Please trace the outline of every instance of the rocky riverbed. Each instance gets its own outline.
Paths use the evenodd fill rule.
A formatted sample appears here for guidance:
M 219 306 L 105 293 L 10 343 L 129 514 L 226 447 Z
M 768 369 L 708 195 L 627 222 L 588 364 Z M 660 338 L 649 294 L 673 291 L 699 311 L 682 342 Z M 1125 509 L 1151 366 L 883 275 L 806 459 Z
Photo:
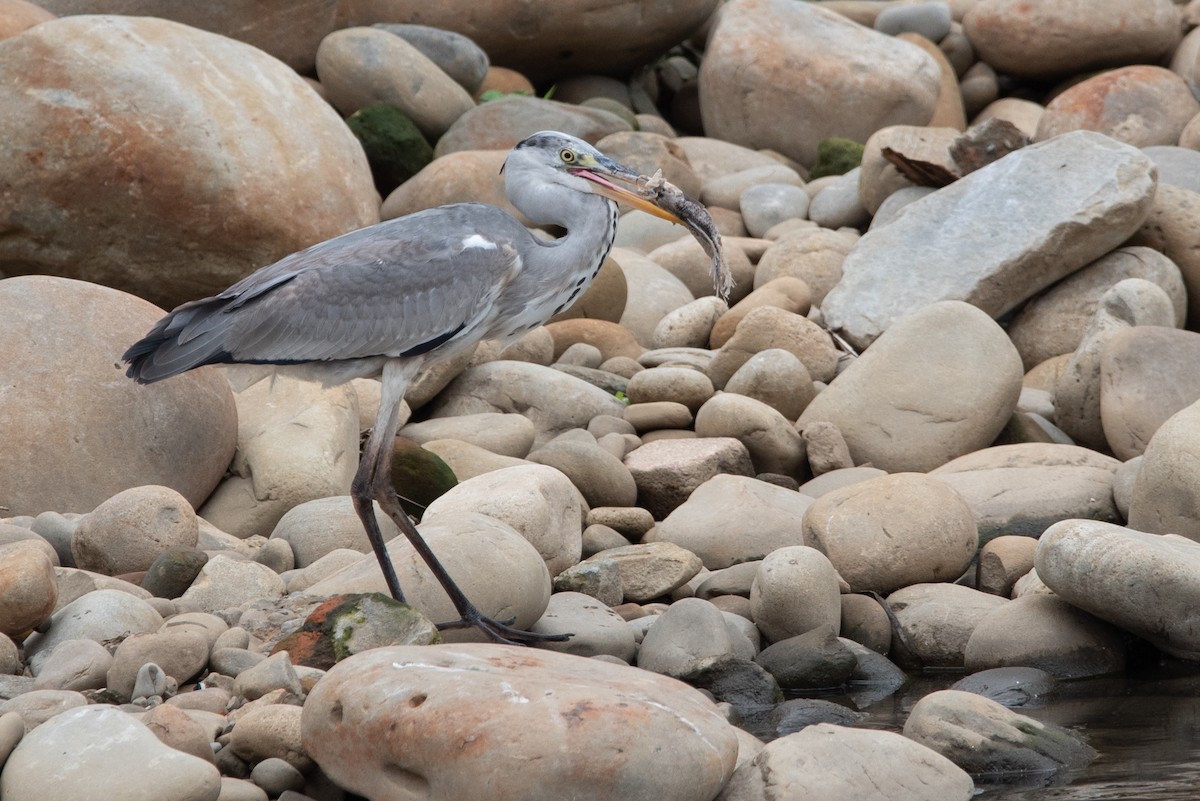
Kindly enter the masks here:
M 1084 679 L 1120 676 L 1160 661 L 1187 675 L 1200 655 L 1200 193 L 1200 1 L 1112 0 L 1099 6 L 1043 0 L 746 0 L 639 3 L 369 0 L 181 4 L 150 0 L 0 0 L 0 506 L 0 797 L 119 800 L 562 799 L 621 800 L 964 799 L 997 780 L 1067 777 L 1099 756 L 1081 732 L 1024 714 Z M 440 204 L 479 200 L 510 209 L 498 170 L 512 144 L 540 129 L 568 131 L 649 176 L 656 171 L 710 208 L 737 283 L 728 304 L 713 296 L 707 256 L 685 230 L 636 211 L 621 217 L 612 254 L 577 304 L 502 352 L 489 343 L 425 373 L 408 394 L 393 464 L 400 488 L 431 546 L 484 613 L 571 640 L 531 649 L 482 643 L 477 632 L 436 632 L 455 610 L 391 521 L 383 533 L 413 609 L 392 602 L 348 496 L 362 440 L 381 402 L 374 378 L 326 388 L 265 366 L 208 367 L 147 387 L 125 378 L 119 356 L 172 306 L 216 293 L 254 269 L 337 234 Z M 961 682 L 927 694 L 883 729 L 866 716 L 922 671 L 961 671 Z

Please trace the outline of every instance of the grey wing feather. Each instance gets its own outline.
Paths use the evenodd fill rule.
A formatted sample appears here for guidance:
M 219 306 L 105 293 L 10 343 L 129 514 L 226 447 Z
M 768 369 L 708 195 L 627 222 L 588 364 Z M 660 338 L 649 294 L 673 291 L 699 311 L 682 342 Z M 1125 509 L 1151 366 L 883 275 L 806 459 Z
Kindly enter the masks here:
M 279 363 L 351 359 L 423 352 L 479 324 L 492 300 L 519 263 L 518 250 L 531 235 L 513 217 L 493 207 L 479 204 L 462 204 L 430 210 L 346 234 L 290 256 L 260 270 L 215 297 L 179 306 L 125 354 L 131 376 L 143 381 L 156 381 L 202 364 L 217 362 L 256 362 Z

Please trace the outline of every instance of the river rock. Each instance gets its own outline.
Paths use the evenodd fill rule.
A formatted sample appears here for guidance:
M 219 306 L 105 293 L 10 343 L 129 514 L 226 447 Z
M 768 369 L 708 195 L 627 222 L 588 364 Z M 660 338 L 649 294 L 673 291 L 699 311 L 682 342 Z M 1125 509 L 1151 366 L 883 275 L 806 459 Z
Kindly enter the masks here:
M 650 346 L 656 348 L 689 347 L 698 348 L 707 346 L 712 329 L 716 322 L 728 309 L 725 302 L 713 296 L 699 298 L 672 311 L 663 316 L 656 325 L 651 337 Z
M 250 365 L 237 365 L 224 369 L 235 389 L 238 419 L 238 446 L 229 476 L 225 478 L 197 513 L 222 531 L 243 539 L 255 535 L 268 537 L 285 512 L 309 500 L 349 494 L 350 484 L 357 467 L 357 459 L 346 456 L 358 453 L 359 436 L 357 395 L 350 385 L 326 387 L 285 373 Z
M 903 730 L 903 735 L 941 754 L 966 771 L 991 777 L 1009 775 L 1052 774 L 1067 768 L 1082 768 L 1099 755 L 1075 732 L 1013 712 L 997 702 L 973 693 L 954 690 L 941 690 L 925 696 L 912 708 Z
M 977 547 L 976 526 L 968 504 L 957 492 L 936 479 L 917 473 L 898 473 L 861 482 L 821 495 L 807 510 L 802 522 L 805 542 L 825 554 L 852 591 L 872 590 L 883 594 L 919 582 L 952 581 L 963 574 L 973 558 Z
M 314 55 L 321 38 L 334 29 L 337 0 L 304 0 L 298 3 L 267 2 L 250 9 L 234 0 L 200 4 L 177 4 L 160 0 L 122 0 L 118 2 L 98 2 L 94 0 L 47 0 L 43 6 L 61 16 L 77 14 L 116 13 L 132 16 L 157 17 L 171 20 L 247 43 L 281 60 L 301 74 L 311 72 L 314 65 Z
M 678 801 L 715 795 L 733 771 L 738 747 L 734 731 L 700 693 L 674 680 L 645 671 L 562 654 L 488 644 L 385 648 L 358 655 L 336 665 L 309 694 L 302 717 L 304 745 L 323 771 L 339 785 L 369 797 L 383 797 L 396 789 L 390 777 L 396 770 L 421 781 L 428 799 L 464 799 L 486 794 L 497 801 L 555 799 L 579 795 L 600 801 L 636 797 Z M 666 771 L 652 744 L 672 742 L 671 769 Z M 462 747 L 504 741 L 506 757 L 496 762 L 493 749 Z M 611 757 L 596 761 L 597 749 Z
M 6 109 L 0 135 L 4 183 L 13 189 L 0 206 L 0 225 L 20 231 L 0 246 L 0 266 L 6 274 L 50 273 L 99 282 L 143 296 L 165 308 L 218 292 L 256 268 L 314 243 L 378 221 L 378 198 L 362 147 L 337 115 L 292 69 L 254 47 L 178 23 L 146 16 L 82 15 L 48 21 L 4 42 L 1 102 Z M 77 97 L 89 97 L 94 115 L 85 122 L 78 115 Z M 49 79 L 62 93 L 39 100 L 39 88 Z M 199 173 L 210 177 L 202 182 L 188 178 Z M 49 139 L 38 132 L 61 131 Z
M 484 614 L 499 620 L 513 618 L 517 627 L 526 629 L 542 616 L 550 595 L 551 580 L 544 561 L 538 551 L 511 526 L 497 519 L 473 512 L 439 514 L 436 522 L 424 521 L 419 528 L 421 534 L 456 583 Z M 388 552 L 408 602 L 436 623 L 459 619 L 454 606 L 406 538 L 400 537 L 388 543 Z M 372 555 L 310 586 L 304 593 L 311 596 L 326 596 L 347 593 L 388 592 L 378 562 Z M 471 630 L 444 634 L 448 638 L 483 637 L 481 633 Z
M 684 598 L 672 604 L 653 622 L 642 641 L 638 656 L 638 666 L 645 670 L 679 678 L 695 672 L 712 659 L 730 654 L 733 648 L 722 612 L 710 602 L 696 598 Z
M 1173 185 L 1194 192 L 1200 192 L 1200 152 L 1192 147 L 1165 145 L 1143 147 L 1143 151 L 1155 161 L 1160 183 Z M 1200 123 L 1189 123 L 1189 127 L 1200 132 Z M 1184 134 L 1180 134 L 1180 142 L 1184 140 Z M 1195 37 L 1195 41 L 1200 43 L 1200 37 Z M 1193 120 L 1198 119 L 1194 115 Z
M 754 354 L 736 370 L 726 383 L 725 392 L 738 394 L 764 403 L 777 411 L 789 420 L 795 420 L 818 393 L 807 369 L 797 356 L 786 350 L 771 348 Z
M 525 138 L 541 130 L 557 130 L 593 143 L 613 133 L 630 130 L 630 124 L 620 116 L 601 109 L 564 103 L 539 97 L 508 96 L 478 105 L 461 115 L 438 141 L 434 153 L 439 157 L 458 151 L 471 150 L 508 150 Z
M 1200 591 L 1196 578 L 1200 555 L 1200 544 L 1179 536 L 1151 534 L 1096 521 L 1067 520 L 1050 527 L 1039 542 L 1036 561 L 1038 574 L 1054 592 L 1073 605 L 1141 637 L 1167 653 L 1187 661 L 1200 658 L 1200 638 L 1187 623 L 1187 613 Z
M 1188 328 L 1195 331 L 1200 320 L 1200 233 L 1192 223 L 1200 208 L 1200 194 L 1183 188 L 1160 182 L 1150 214 L 1143 225 L 1127 244 L 1146 246 L 1161 252 L 1180 268 L 1188 296 Z
M 709 340 L 709 347 L 718 348 L 725 344 L 745 317 L 752 309 L 762 306 L 772 306 L 803 316 L 808 314 L 811 307 L 811 291 L 805 281 L 791 276 L 785 275 L 761 285 L 748 295 L 740 300 L 721 317 L 713 327 Z
M 1145 532 L 1178 534 L 1200 541 L 1200 515 L 1197 504 L 1200 493 L 1200 477 L 1191 466 L 1191 455 L 1200 444 L 1197 433 L 1200 422 L 1200 402 L 1196 402 L 1176 413 L 1159 427 L 1148 445 L 1134 484 L 1128 519 L 1130 527 Z
M 1101 417 L 1102 365 L 1103 352 L 1107 344 L 1118 332 L 1140 325 L 1170 326 L 1174 319 L 1174 311 L 1169 297 L 1155 284 L 1135 277 L 1120 281 L 1105 292 L 1081 341 L 1060 374 L 1053 392 L 1055 423 L 1075 441 L 1100 450 L 1107 445 Z
M 540 554 L 552 577 L 578 562 L 581 554 L 582 514 L 582 499 L 578 491 L 561 471 L 545 465 L 530 465 L 496 470 L 461 483 L 430 504 L 422 518 L 424 522 L 435 523 L 443 516 L 453 516 L 465 512 L 479 513 L 506 524 L 527 540 Z
M 221 789 L 221 775 L 213 764 L 165 745 L 145 726 L 130 715 L 111 706 L 95 705 L 64 712 L 25 736 L 10 755 L 0 776 L 0 793 L 13 801 L 29 801 L 51 797 L 62 800 L 104 797 L 143 801 L 216 801 Z M 64 747 L 73 756 L 69 761 L 62 758 Z
M 683 504 L 674 509 L 657 527 L 652 535 L 655 541 L 672 542 L 698 555 L 710 571 L 760 559 L 778 548 L 804 544 L 799 521 L 813 500 L 808 496 L 746 476 L 717 474 L 697 487 Z M 753 522 L 748 526 L 748 511 L 753 509 Z
M 1093 7 L 1085 3 L 1028 4 L 1017 0 L 983 0 L 972 4 L 962 20 L 964 32 L 981 59 L 1001 72 L 1028 78 L 1051 78 L 1111 66 L 1138 63 L 1156 63 L 1173 50 L 1181 37 L 1179 12 L 1171 0 L 1122 0 L 1098 15 Z
M 184 497 L 170 488 L 158 486 L 146 486 L 128 489 L 107 500 L 81 519 L 72 538 L 72 551 L 76 565 L 80 568 L 111 575 L 147 570 L 158 555 L 171 548 L 191 548 L 197 545 L 198 525 L 195 512 Z
M 380 212 L 382 219 L 387 220 L 425 209 L 460 202 L 485 202 L 498 207 L 524 222 L 528 222 L 507 199 L 501 168 L 509 153 L 508 149 L 455 151 L 435 159 L 398 187 L 386 198 Z
M 219 554 L 212 558 L 203 566 L 194 582 L 181 597 L 181 602 L 195 604 L 201 611 L 216 612 L 262 598 L 279 599 L 284 595 L 285 584 L 278 574 L 264 565 Z
M 963 665 L 965 648 L 972 632 L 980 620 L 1007 600 L 968 587 L 947 583 L 924 583 L 906 586 L 890 594 L 886 600 L 899 622 L 905 645 L 922 666 L 930 668 L 957 668 Z
M 162 616 L 147 603 L 133 595 L 114 589 L 103 589 L 90 592 L 66 605 L 51 616 L 51 628 L 46 634 L 36 633 L 27 638 L 24 645 L 26 658 L 36 671 L 59 643 L 80 638 L 102 642 L 132 633 L 157 631 L 163 622 Z
M 746 446 L 756 473 L 771 473 L 795 477 L 802 475 L 804 464 L 804 443 L 794 425 L 778 411 L 763 402 L 731 392 L 725 392 L 713 397 L 702 406 L 696 416 L 695 431 L 699 437 L 730 437 L 738 440 Z
M 809 404 L 797 422 L 801 428 L 815 421 L 832 422 L 844 436 L 856 464 L 870 463 L 887 471 L 927 471 L 991 443 L 1007 423 L 1019 397 L 1022 375 L 1020 357 L 1000 327 L 974 306 L 956 301 L 936 302 L 896 322 L 874 346 L 855 361 Z M 955 331 L 954 337 L 943 336 L 945 331 Z
M 629 452 L 625 458 L 625 463 L 633 476 L 638 488 L 638 505 L 650 511 L 656 519 L 663 519 L 686 500 L 695 489 L 715 475 L 723 473 L 746 476 L 753 476 L 753 467 L 748 450 L 740 441 L 730 438 L 698 438 L 694 439 L 664 439 L 647 443 Z
M 60 642 L 43 662 L 41 670 L 36 674 L 33 689 L 72 690 L 82 692 L 106 687 L 107 673 L 113 661 L 112 654 L 99 642 L 88 639 L 74 639 Z
M 755 657 L 755 661 L 773 675 L 783 690 L 805 690 L 842 687 L 849 679 L 856 667 L 857 661 L 853 653 L 840 640 L 830 626 L 821 626 L 803 634 L 777 642 L 766 648 Z
M 899 317 L 929 303 L 950 299 L 965 300 L 995 317 L 1004 314 L 1053 283 L 1117 246 L 1135 232 L 1149 213 L 1155 190 L 1153 161 L 1136 149 L 1093 132 L 1077 131 L 1017 151 L 906 207 L 891 223 L 866 233 L 843 262 L 843 278 L 821 304 L 827 323 L 857 347 L 864 348 Z M 898 282 L 893 266 L 898 258 L 922 264 L 920 281 Z M 1060 174 L 1062 164 L 1071 165 L 1068 173 Z M 1012 216 L 1013 207 L 1021 207 L 1022 215 Z M 981 247 L 982 237 L 992 244 Z
M 1113 496 L 1113 476 L 1121 462 L 1113 458 L 1079 446 L 1048 443 L 1018 443 L 987 448 L 962 456 L 932 471 L 929 475 L 944 482 L 957 491 L 969 505 L 975 518 L 981 544 L 1003 535 L 1039 536 L 1050 524 L 1068 518 L 1083 518 L 1117 522 L 1120 518 Z
M 609 548 L 591 557 L 581 564 L 585 565 L 591 562 L 608 562 L 615 565 L 619 574 L 623 597 L 626 602 L 643 603 L 670 594 L 701 572 L 703 565 L 698 556 L 672 543 L 651 541 L 638 544 Z
M 1178 328 L 1184 325 L 1187 312 L 1187 294 L 1178 266 L 1160 252 L 1144 246 L 1121 247 L 1105 255 L 1059 282 L 1027 303 L 1008 326 L 1008 333 L 1021 355 L 1026 371 L 1054 356 L 1071 353 L 1078 347 L 1104 293 L 1122 279 L 1136 277 L 1154 282 L 1170 297 L 1176 313 L 1175 323 Z
M 49 618 L 57 605 L 58 590 L 53 563 L 49 557 L 37 547 L 18 544 L 0 548 L 0 634 L 20 638 Z
M 1034 567 L 1034 556 L 1038 542 L 1030 537 L 1015 535 L 1002 535 L 991 540 L 981 547 L 977 560 L 976 587 L 984 592 L 1007 598 L 1011 595 L 1014 584 Z
M 329 100 L 345 117 L 367 106 L 386 104 L 401 109 L 429 141 L 437 140 L 463 114 L 476 106 L 470 94 L 417 48 L 399 36 L 377 28 L 353 27 L 331 33 L 323 39 L 316 53 L 316 71 Z
M 498 454 L 519 458 L 526 457 L 533 445 L 536 431 L 531 421 L 521 414 L 481 413 L 428 420 L 409 424 L 399 431 L 399 435 L 420 444 L 439 439 L 456 439 L 476 445 Z
M 975 793 L 974 783 L 968 774 L 949 760 L 927 747 L 894 732 L 850 728 L 828 723 L 820 723 L 768 743 L 753 759 L 740 767 L 715 801 L 774 801 L 787 798 L 800 798 L 823 801 L 878 797 L 882 786 L 889 801 L 926 801 L 932 797 L 946 801 L 968 801 Z
M 723 388 L 731 376 L 756 353 L 773 348 L 786 350 L 801 360 L 813 380 L 830 381 L 835 374 L 837 363 L 837 351 L 825 330 L 807 318 L 773 306 L 761 306 L 750 310 L 738 324 L 733 334 L 721 347 L 708 366 L 707 372 L 716 387 Z
M 1200 399 L 1200 376 L 1191 368 L 1200 356 L 1200 334 L 1165 327 L 1139 326 L 1121 331 L 1112 336 L 1105 345 L 1101 357 L 1101 380 L 1100 397 L 1101 419 L 1106 440 L 1115 455 L 1123 461 L 1141 455 L 1159 427 L 1175 414 Z
M 769 245 L 758 262 L 754 280 L 755 289 L 781 277 L 788 276 L 802 279 L 811 291 L 811 304 L 820 306 L 828 293 L 842 278 L 842 265 L 853 244 L 850 239 L 837 232 L 821 229 L 801 229 L 781 237 Z
M 1001 667 L 1034 667 L 1047 671 L 1059 679 L 1076 679 L 1119 673 L 1125 666 L 1125 638 L 1116 628 L 1071 604 L 1054 594 L 1035 592 L 1020 595 L 994 609 L 975 626 L 965 648 L 965 667 L 970 672 Z
M 1096 131 L 1136 147 L 1177 144 L 1185 126 L 1200 110 L 1200 105 L 1182 77 L 1161 66 L 1136 65 L 1103 72 L 1068 88 L 1048 102 L 1034 139 L 1040 142 L 1073 130 Z
M 313 763 L 307 748 L 302 745 L 302 711 L 300 707 L 289 703 L 265 703 L 267 698 L 259 699 L 259 705 L 243 707 L 229 738 L 229 746 L 237 756 L 253 764 L 269 758 L 281 758 L 302 772 L 312 771 Z
M 940 72 L 934 59 L 913 45 L 859 26 L 830 10 L 811 4 L 798 4 L 777 0 L 736 0 L 723 7 L 710 34 L 699 77 L 700 107 L 706 135 L 755 148 L 771 148 L 807 166 L 816 163 L 819 142 L 835 136 L 863 141 L 878 128 L 893 124 L 926 125 L 932 116 L 939 91 Z M 796 93 L 787 89 L 789 77 L 802 72 L 821 91 Z M 761 58 L 764 51 L 774 54 L 770 59 Z M 848 102 L 830 103 L 834 96 Z
M 4 16 L 0 24 L 0 39 L 10 38 L 33 26 L 42 22 L 54 19 L 57 15 L 40 6 L 26 0 L 8 0 L 4 4 Z
M 606 604 L 596 598 L 576 592 L 556 591 L 550 598 L 546 611 L 530 630 L 537 633 L 552 634 L 566 633 L 572 635 L 566 642 L 546 642 L 538 644 L 540 648 L 586 657 L 608 655 L 629 663 L 637 656 L 637 646 L 632 628 Z M 616 602 L 620 603 L 619 593 Z
M 954 683 L 949 689 L 973 693 L 997 702 L 1007 707 L 1015 707 L 1032 705 L 1055 692 L 1058 688 L 1058 683 L 1051 674 L 1036 668 L 1011 667 L 986 670 L 973 673 Z
M 37 514 L 44 511 L 88 512 L 125 488 L 162 483 L 183 494 L 189 504 L 200 504 L 220 479 L 233 453 L 236 433 L 236 413 L 228 384 L 214 368 L 206 368 L 145 388 L 124 377 L 116 366 L 123 351 L 155 323 L 162 312 L 147 302 L 105 287 L 51 276 L 26 276 L 0 281 L 0 363 L 10 411 L 0 422 L 0 432 L 9 446 L 9 457 L 0 461 L 0 478 L 6 488 L 6 514 Z M 77 469 L 85 461 L 89 469 Z
M 537 80 L 557 78 L 565 74 L 595 72 L 622 76 L 649 62 L 694 33 L 705 22 L 717 4 L 716 0 L 696 2 L 673 2 L 654 8 L 616 7 L 594 19 L 575 5 L 543 0 L 531 4 L 513 0 L 468 7 L 454 2 L 431 6 L 419 0 L 347 0 L 339 5 L 339 22 L 341 26 L 418 21 L 429 26 L 465 35 L 486 51 L 492 63 L 507 66 Z
M 139 671 L 148 663 L 156 664 L 165 675 L 175 679 L 180 686 L 199 674 L 207 665 L 209 654 L 209 642 L 202 630 L 193 626 L 168 626 L 157 632 L 133 635 L 123 640 L 116 650 L 107 677 L 107 687 L 123 699 L 131 698 Z
M 578 490 L 587 506 L 631 506 L 636 502 L 637 488 L 631 473 L 621 460 L 625 453 L 623 448 L 619 454 L 613 454 L 601 447 L 592 435 L 580 429 L 574 429 L 557 437 L 529 454 L 530 461 L 551 467 L 563 473 Z
M 536 364 L 508 361 L 494 361 L 465 370 L 439 395 L 429 415 L 436 418 L 488 412 L 522 413 L 533 422 L 538 432 L 534 444 L 540 444 L 569 429 L 586 427 L 591 418 L 601 414 L 621 416 L 625 405 L 612 395 L 579 379 L 552 368 Z
M 294 555 L 296 569 L 307 567 L 334 550 L 349 549 L 364 553 L 371 553 L 370 541 L 348 495 L 311 500 L 298 505 L 287 511 L 275 526 L 268 541 L 280 540 L 289 545 Z M 400 534 L 395 523 L 382 510 L 378 503 L 374 501 L 375 515 L 385 542 Z
M 756 625 L 770 641 L 778 642 L 822 626 L 832 626 L 835 632 L 840 630 L 841 613 L 839 576 L 830 560 L 818 550 L 805 546 L 789 546 L 772 551 L 760 563 L 750 594 L 752 616 Z

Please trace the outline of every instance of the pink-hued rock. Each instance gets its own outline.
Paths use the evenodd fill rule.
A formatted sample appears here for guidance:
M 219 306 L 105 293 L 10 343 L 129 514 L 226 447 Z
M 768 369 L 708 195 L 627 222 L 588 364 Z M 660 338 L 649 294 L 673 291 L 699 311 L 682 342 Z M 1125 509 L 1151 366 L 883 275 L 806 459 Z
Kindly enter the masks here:
M 636 798 L 679 801 L 713 797 L 733 772 L 738 748 L 736 733 L 712 704 L 697 691 L 673 679 L 632 668 L 559 653 L 488 644 L 389 647 L 371 650 L 342 661 L 318 682 L 305 703 L 302 719 L 303 747 L 335 783 L 371 799 L 412 798 L 452 801 L 485 797 L 494 801 L 555 801 L 566 798 L 620 801 Z

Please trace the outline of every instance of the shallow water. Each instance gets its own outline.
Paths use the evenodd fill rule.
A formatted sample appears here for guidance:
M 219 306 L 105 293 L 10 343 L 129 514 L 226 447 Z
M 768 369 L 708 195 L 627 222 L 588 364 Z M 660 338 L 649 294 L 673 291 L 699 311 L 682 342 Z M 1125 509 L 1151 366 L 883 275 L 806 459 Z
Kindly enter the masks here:
M 1142 669 L 1125 677 L 1066 683 L 1040 706 L 1015 708 L 1021 713 L 1042 721 L 1070 728 L 1082 734 L 1100 755 L 1092 764 L 1080 770 L 1052 776 L 1006 777 L 1004 783 L 989 783 L 983 776 L 976 779 L 979 801 L 1175 801 L 1200 799 L 1200 665 L 1169 662 Z M 962 674 L 941 674 L 922 677 L 899 693 L 865 709 L 871 719 L 865 724 L 899 731 L 913 705 L 925 694 L 951 686 Z

